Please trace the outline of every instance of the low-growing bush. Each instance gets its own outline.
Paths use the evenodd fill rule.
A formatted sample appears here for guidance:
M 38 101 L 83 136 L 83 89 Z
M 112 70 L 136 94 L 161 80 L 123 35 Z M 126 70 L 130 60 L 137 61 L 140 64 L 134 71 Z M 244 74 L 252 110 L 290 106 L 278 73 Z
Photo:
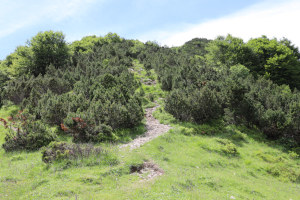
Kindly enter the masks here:
M 180 127 L 180 132 L 185 135 L 189 136 L 197 134 L 196 133 L 196 132 L 194 128 L 190 128 Z
M 224 126 L 220 123 L 216 121 L 217 122 L 202 124 L 198 126 L 197 127 L 197 134 L 202 135 L 214 135 L 223 133 L 225 130 L 224 131 Z
M 267 173 L 275 177 L 277 177 L 283 181 L 288 182 L 286 181 L 299 182 L 300 180 L 300 173 L 295 171 L 291 168 L 281 163 L 277 164 L 268 165 L 265 170 L 266 170 Z
M 218 140 L 217 138 L 217 142 L 218 142 L 222 145 L 221 147 L 221 151 L 227 155 L 237 155 L 238 153 L 238 151 L 236 145 L 231 142 L 231 141 L 227 139 L 223 139 L 219 138 Z
M 47 145 L 56 138 L 55 134 L 39 121 L 34 121 L 28 120 L 24 114 L 20 112 L 14 119 L 10 117 L 11 122 L 9 122 L 6 126 L 9 130 L 5 137 L 5 142 L 2 146 L 5 151 L 24 150 L 36 150 L 42 147 Z
M 68 164 L 77 165 L 86 165 L 88 166 L 104 164 L 105 165 L 114 165 L 118 163 L 118 159 L 112 152 L 101 147 L 96 147 L 91 144 L 71 144 L 64 142 L 53 142 L 43 149 L 42 154 L 42 158 L 43 162 L 48 163 L 53 163 L 58 162 L 69 161 Z
M 84 119 L 80 117 L 70 117 L 70 116 L 65 120 L 65 124 L 61 124 L 61 129 L 67 133 L 70 133 L 73 137 L 73 141 L 76 142 L 95 142 L 108 141 L 112 141 L 116 139 L 116 137 L 113 133 L 112 128 L 109 126 L 104 124 L 96 125 L 94 121 L 86 115 Z

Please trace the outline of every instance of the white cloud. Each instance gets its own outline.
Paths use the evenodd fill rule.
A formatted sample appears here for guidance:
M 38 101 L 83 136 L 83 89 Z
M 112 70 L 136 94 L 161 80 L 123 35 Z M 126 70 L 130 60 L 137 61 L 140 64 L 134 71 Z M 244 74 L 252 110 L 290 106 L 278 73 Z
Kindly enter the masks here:
M 242 38 L 246 41 L 251 38 L 259 37 L 265 35 L 271 38 L 275 37 L 279 39 L 285 37 L 292 41 L 296 46 L 300 47 L 300 30 L 299 26 L 300 14 L 300 0 L 289 0 L 287 1 L 265 1 L 233 14 L 217 19 L 198 24 L 193 24 L 182 27 L 183 31 L 171 32 L 157 32 L 155 40 L 159 40 L 161 44 L 171 46 L 178 46 L 195 37 L 202 37 L 210 39 L 215 39 L 217 36 L 222 35 L 226 36 L 228 33 L 233 35 L 233 36 Z M 154 34 L 152 33 L 152 39 Z
M 58 22 L 67 18 L 79 15 L 84 12 L 87 7 L 97 0 L 47 0 L 43 1 L 35 0 L 27 0 L 29 1 L 18 0 L 12 1 L 8 0 L 4 0 L 0 2 L 0 38 L 4 37 L 17 31 L 25 27 L 42 23 L 46 21 Z M 99 0 L 97 1 L 103 1 Z

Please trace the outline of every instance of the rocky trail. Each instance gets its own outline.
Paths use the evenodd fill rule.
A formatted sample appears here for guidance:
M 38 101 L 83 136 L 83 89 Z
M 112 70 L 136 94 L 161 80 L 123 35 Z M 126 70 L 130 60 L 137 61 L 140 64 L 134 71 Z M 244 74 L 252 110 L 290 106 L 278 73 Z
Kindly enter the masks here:
M 129 149 L 135 149 L 150 141 L 159 136 L 169 131 L 172 127 L 168 125 L 161 124 L 159 121 L 160 120 L 155 119 L 152 114 L 159 106 L 159 105 L 154 106 L 156 107 L 148 108 L 146 110 L 146 115 L 145 113 L 146 123 L 146 129 L 147 129 L 146 133 L 142 135 L 130 142 L 126 144 L 121 145 L 120 148 L 129 147 L 131 148 Z

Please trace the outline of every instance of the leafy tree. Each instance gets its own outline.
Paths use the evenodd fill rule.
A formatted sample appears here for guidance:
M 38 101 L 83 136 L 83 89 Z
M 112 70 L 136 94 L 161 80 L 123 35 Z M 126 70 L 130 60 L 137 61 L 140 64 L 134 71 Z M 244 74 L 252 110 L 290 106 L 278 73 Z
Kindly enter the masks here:
M 207 53 L 206 48 L 206 46 L 210 43 L 208 42 L 212 41 L 205 38 L 195 38 L 187 42 L 182 46 L 179 49 L 180 52 L 183 52 L 189 54 L 187 55 L 195 56 L 193 55 L 203 56 Z
M 32 66 L 30 67 L 30 71 L 33 75 L 37 76 L 40 74 L 45 75 L 47 67 L 51 64 L 57 68 L 61 68 L 62 66 L 66 64 L 69 57 L 69 49 L 67 44 L 65 40 L 65 37 L 62 32 L 45 31 L 39 33 L 34 37 L 30 40 L 29 45 L 31 48 L 33 56 L 32 59 Z
M 241 64 L 249 68 L 251 68 L 257 64 L 257 59 L 255 53 L 244 43 L 242 39 L 234 37 L 229 34 L 227 37 L 220 36 L 216 39 L 208 44 L 206 50 L 208 52 L 206 55 L 206 60 L 210 63 L 214 65 L 224 65 L 228 67 L 239 64 Z
M 37 76 L 40 74 L 44 75 L 46 72 L 48 66 L 51 65 L 55 66 L 55 68 L 60 68 L 66 64 L 70 55 L 68 46 L 65 40 L 65 36 L 60 32 L 48 31 L 39 33 L 29 41 L 26 46 L 21 46 L 17 47 L 15 51 L 6 58 L 0 65 L 0 69 L 2 70 L 11 77 L 15 78 L 26 75 L 30 76 L 31 75 Z
M 299 59 L 300 55 L 298 49 L 293 46 L 290 41 L 286 39 L 279 41 L 276 39 L 269 39 L 265 36 L 254 39 L 249 40 L 247 46 L 249 47 L 257 54 L 259 61 L 258 65 L 255 67 L 250 69 L 257 72 L 259 74 L 263 75 L 268 78 L 269 78 L 278 84 L 287 84 L 294 88 L 300 88 L 300 64 Z
M 32 65 L 32 52 L 30 47 L 26 46 L 18 46 L 14 52 L 6 57 L 6 58 L 0 65 L 0 69 L 11 78 L 15 78 L 29 73 L 29 69 Z

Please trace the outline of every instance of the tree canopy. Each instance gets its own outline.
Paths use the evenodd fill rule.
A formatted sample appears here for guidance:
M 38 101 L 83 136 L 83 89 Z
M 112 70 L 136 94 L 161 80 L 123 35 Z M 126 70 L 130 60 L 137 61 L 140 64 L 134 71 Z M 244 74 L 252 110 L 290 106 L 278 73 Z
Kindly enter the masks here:
M 63 67 L 67 62 L 70 55 L 69 47 L 65 40 L 65 37 L 62 32 L 46 31 L 44 32 L 40 32 L 29 41 L 28 40 L 27 45 L 17 47 L 15 51 L 6 58 L 1 64 L 1 69 L 7 74 L 11 77 L 18 77 L 24 75 L 32 75 L 37 76 L 40 74 L 44 75 L 46 71 L 48 66 L 52 65 L 58 68 Z

